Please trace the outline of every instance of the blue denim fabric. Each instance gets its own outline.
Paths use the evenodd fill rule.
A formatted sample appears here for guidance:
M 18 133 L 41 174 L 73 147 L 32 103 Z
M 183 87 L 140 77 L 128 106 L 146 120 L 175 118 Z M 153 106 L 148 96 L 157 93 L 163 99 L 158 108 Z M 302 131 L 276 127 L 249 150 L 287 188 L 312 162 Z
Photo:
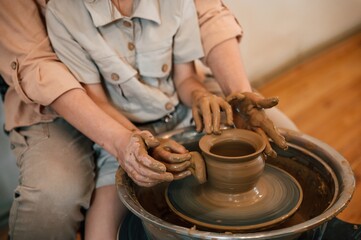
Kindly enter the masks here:
M 139 129 L 143 130 L 147 130 L 156 135 L 169 131 L 176 129 L 176 128 L 189 126 L 191 121 L 190 122 L 191 113 L 190 109 L 184 105 L 180 103 L 176 107 L 174 112 L 171 113 L 156 121 L 148 122 L 149 123 L 136 124 Z

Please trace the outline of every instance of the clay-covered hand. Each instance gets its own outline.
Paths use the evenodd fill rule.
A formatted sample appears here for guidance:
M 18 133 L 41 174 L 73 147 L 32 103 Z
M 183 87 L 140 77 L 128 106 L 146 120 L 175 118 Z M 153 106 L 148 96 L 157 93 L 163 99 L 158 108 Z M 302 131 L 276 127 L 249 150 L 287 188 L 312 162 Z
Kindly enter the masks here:
M 148 131 L 140 131 L 132 134 L 130 141 L 125 151 L 124 158 L 117 158 L 122 168 L 126 171 L 128 175 L 136 184 L 141 186 L 150 187 L 162 182 L 168 182 L 173 180 L 173 174 L 166 172 L 166 166 L 162 163 L 153 158 L 148 154 L 148 150 L 157 146 L 161 143 Z
M 196 127 L 196 131 L 200 132 L 204 128 L 206 133 L 209 134 L 213 133 L 216 134 L 221 134 L 220 128 L 221 120 L 221 111 L 225 111 L 226 121 L 226 125 L 233 125 L 232 107 L 222 98 L 204 90 L 196 90 L 192 92 L 192 112 Z
M 193 151 L 191 153 L 190 151 L 191 157 L 191 161 L 190 159 L 191 164 L 189 167 L 189 168 L 192 173 L 192 174 L 198 182 L 200 184 L 202 184 L 206 182 L 207 181 L 206 170 L 206 166 L 204 160 L 202 156 L 199 152 Z
M 226 97 L 227 101 L 231 104 L 233 111 L 234 123 L 237 128 L 241 128 L 248 129 L 258 132 L 264 139 L 266 143 L 265 154 L 272 157 L 277 157 L 277 153 L 273 150 L 269 142 L 269 137 L 273 140 L 276 145 L 283 149 L 287 149 L 287 143 L 284 138 L 280 133 L 273 123 L 267 116 L 264 109 L 268 108 L 272 108 L 278 104 L 278 98 L 265 98 L 260 95 L 256 93 L 250 92 L 245 92 L 241 93 L 233 93 Z
M 192 173 L 188 168 L 191 164 L 190 159 L 191 159 L 191 155 L 187 149 L 183 146 L 175 141 L 171 139 L 158 139 L 160 143 L 159 145 L 152 149 L 151 155 L 156 159 L 162 162 L 166 167 L 167 172 L 172 173 L 174 180 L 181 179 L 188 176 Z

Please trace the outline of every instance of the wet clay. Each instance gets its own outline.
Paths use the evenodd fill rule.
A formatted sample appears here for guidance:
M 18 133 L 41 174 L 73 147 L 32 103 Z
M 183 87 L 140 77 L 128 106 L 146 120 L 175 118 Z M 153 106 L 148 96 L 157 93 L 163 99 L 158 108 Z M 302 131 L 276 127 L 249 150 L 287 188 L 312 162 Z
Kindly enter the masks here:
M 266 164 L 264 172 L 254 188 L 247 192 L 239 194 L 232 194 L 215 189 L 210 184 L 199 185 L 191 178 L 187 178 L 180 181 L 175 181 L 171 183 L 166 191 L 166 200 L 171 209 L 179 216 L 195 224 L 210 228 L 213 228 L 228 231 L 250 229 L 259 229 L 269 227 L 282 221 L 292 215 L 298 208 L 302 200 L 302 192 L 290 175 L 278 168 Z
M 217 191 L 221 193 L 238 194 L 249 191 L 254 188 L 255 185 L 261 176 L 265 165 L 263 151 L 265 147 L 265 143 L 260 135 L 251 131 L 239 129 L 230 129 L 222 132 L 222 135 L 206 135 L 201 138 L 199 142 L 199 146 L 205 161 L 207 172 L 207 182 L 209 186 L 208 188 L 210 195 L 214 196 L 214 200 L 216 200 Z M 232 200 L 230 204 L 232 204 L 237 200 Z M 224 196 L 226 198 L 230 197 Z
M 190 152 L 191 156 L 190 162 L 191 162 L 189 169 L 194 177 L 195 177 L 198 183 L 198 184 L 202 184 L 206 182 L 207 181 L 206 174 L 206 167 L 202 157 L 200 153 L 198 152 L 192 151 L 194 152 Z
M 166 191 L 166 200 L 171 209 L 179 216 L 193 223 L 206 227 L 226 230 L 257 229 L 271 226 L 282 221 L 293 214 L 298 208 L 302 200 L 302 190 L 294 178 L 280 169 L 268 166 L 266 170 L 263 152 L 266 144 L 260 135 L 252 131 L 241 129 L 230 129 L 222 131 L 222 135 L 205 135 L 200 139 L 199 144 L 205 163 L 207 171 L 207 182 L 200 186 L 190 179 L 172 182 Z
M 300 158 L 293 157 L 281 156 L 278 153 L 278 157 L 274 159 L 271 158 L 267 160 L 272 164 L 285 170 L 295 177 L 302 187 L 303 189 L 304 197 L 300 208 L 289 218 L 277 225 L 270 227 L 268 230 L 280 229 L 293 226 L 304 222 L 311 219 L 325 211 L 329 207 L 332 202 L 335 189 L 333 187 L 332 178 L 323 172 L 316 171 L 317 169 L 311 170 L 307 160 L 304 160 L 302 155 Z M 170 209 L 165 198 L 164 192 L 168 185 L 168 183 L 164 183 L 151 188 L 140 187 L 135 184 L 131 184 L 134 190 L 135 197 L 142 207 L 151 214 L 172 224 L 188 228 L 194 227 L 198 230 L 216 232 L 225 232 L 218 229 L 207 228 L 202 226 L 196 225 L 181 218 Z M 241 230 L 237 231 L 231 231 L 235 233 L 240 232 L 254 232 L 250 230 Z M 325 186 L 322 190 L 317 187 L 309 187 L 314 185 L 321 186 Z M 188 146 L 195 150 L 198 147 Z M 302 154 L 296 151 L 295 154 Z M 313 163 L 317 161 L 314 159 Z
M 163 194 L 168 184 L 157 185 L 158 190 L 141 188 L 135 185 L 133 181 L 125 175 L 117 185 L 119 195 L 123 202 L 127 204 L 131 211 L 141 218 L 147 233 L 153 239 L 206 239 L 230 238 L 239 239 L 243 238 L 262 239 L 308 239 L 318 235 L 324 228 L 324 223 L 344 208 L 350 198 L 350 189 L 352 189 L 351 169 L 342 163 L 347 162 L 331 148 L 326 146 L 314 139 L 302 134 L 284 131 L 283 132 L 290 145 L 287 151 L 278 148 L 271 142 L 273 148 L 277 151 L 278 157 L 266 159 L 267 165 L 273 165 L 283 169 L 297 179 L 304 191 L 304 199 L 301 206 L 295 214 L 283 222 L 265 230 L 261 229 L 253 230 L 227 231 L 220 229 L 209 229 L 189 222 L 174 214 L 169 208 Z M 200 152 L 198 141 L 204 134 L 197 134 L 193 128 L 167 133 L 161 137 L 171 137 L 185 146 L 188 150 Z

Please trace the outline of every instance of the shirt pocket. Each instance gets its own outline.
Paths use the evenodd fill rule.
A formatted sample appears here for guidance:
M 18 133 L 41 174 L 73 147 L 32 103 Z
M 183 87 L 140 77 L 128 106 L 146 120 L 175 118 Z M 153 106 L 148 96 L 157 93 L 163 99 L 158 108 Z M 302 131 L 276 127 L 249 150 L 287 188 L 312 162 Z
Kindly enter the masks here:
M 101 58 L 94 60 L 101 74 L 102 78 L 102 83 L 106 90 L 112 102 L 121 110 L 127 112 L 137 111 L 140 108 L 134 104 L 134 99 L 132 95 L 124 90 L 122 86 L 126 83 L 132 80 L 137 75 L 137 71 L 128 63 L 120 56 L 112 55 L 107 57 Z
M 139 97 L 138 93 L 143 92 L 141 87 L 139 87 L 139 81 L 133 77 L 127 81 L 120 84 L 111 84 L 106 81 L 104 86 L 106 89 L 108 96 L 111 101 L 116 107 L 119 110 L 129 118 L 133 120 L 129 114 L 136 112 L 141 111 L 142 105 L 138 103 L 139 101 Z M 147 96 L 143 94 L 141 97 L 146 98 Z M 130 84 L 132 88 L 127 87 Z M 134 92 L 134 89 L 138 90 Z
M 123 83 L 116 86 L 108 86 L 109 95 L 111 96 L 112 101 L 123 114 L 132 121 L 139 122 L 153 121 L 162 117 L 175 109 L 167 109 L 166 107 L 169 102 L 173 104 L 174 106 L 178 104 L 178 99 L 176 95 L 169 96 L 165 94 L 159 89 L 155 87 L 150 86 L 141 82 L 135 77 L 128 81 Z
M 138 48 L 136 59 L 137 66 L 139 71 L 139 74 L 144 77 L 162 78 L 166 77 L 171 73 L 172 67 L 172 39 L 168 40 L 164 40 L 160 42 L 153 43 L 149 43 L 148 47 L 144 48 Z

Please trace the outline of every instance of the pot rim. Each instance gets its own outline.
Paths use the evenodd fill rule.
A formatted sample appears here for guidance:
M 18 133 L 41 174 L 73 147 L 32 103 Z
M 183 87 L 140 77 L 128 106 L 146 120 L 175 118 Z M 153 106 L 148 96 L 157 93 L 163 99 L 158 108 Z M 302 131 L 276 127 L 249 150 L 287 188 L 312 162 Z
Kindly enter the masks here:
M 230 160 L 230 161 L 241 158 L 246 160 L 247 159 L 253 158 L 261 154 L 264 150 L 266 146 L 266 144 L 262 137 L 262 136 L 257 133 L 250 130 L 243 129 L 229 128 L 231 129 L 226 129 L 226 131 L 234 131 L 245 134 L 252 135 L 257 138 L 256 141 L 259 141 L 260 144 L 251 144 L 254 148 L 255 146 L 253 145 L 259 145 L 255 151 L 250 154 L 239 156 L 221 156 L 225 161 L 226 160 Z M 199 145 L 202 151 L 202 153 L 212 157 L 221 157 L 217 154 L 215 154 L 210 151 L 211 147 L 222 141 L 217 139 L 219 137 L 223 138 L 222 137 L 222 135 L 204 135 L 199 141 Z M 245 136 L 243 135 L 241 136 L 232 136 L 230 140 L 238 140 L 242 141 L 247 140 Z M 208 143 L 211 145 L 209 149 L 204 146 Z M 227 134 L 229 133 L 224 133 Z

